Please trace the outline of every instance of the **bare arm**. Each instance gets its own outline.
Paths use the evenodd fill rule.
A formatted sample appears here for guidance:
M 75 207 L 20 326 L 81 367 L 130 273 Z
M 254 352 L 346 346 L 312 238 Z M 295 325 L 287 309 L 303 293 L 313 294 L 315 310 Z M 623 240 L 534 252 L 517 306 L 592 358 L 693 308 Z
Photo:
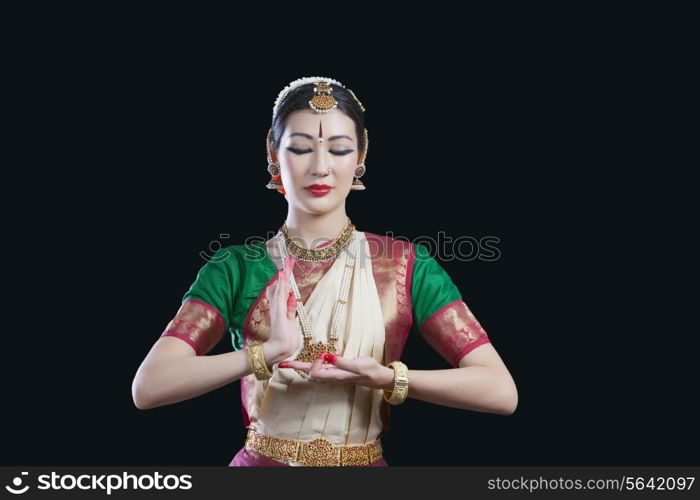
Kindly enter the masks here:
M 132 384 L 132 395 L 135 405 L 140 409 L 149 409 L 190 399 L 219 388 L 252 373 L 246 350 L 235 351 L 216 355 L 198 356 L 190 345 L 176 337 L 163 337 L 158 339 L 138 369 Z M 285 355 L 268 342 L 263 345 L 263 351 L 269 366 L 283 360 Z
M 517 389 L 511 375 L 495 349 L 489 342 L 476 348 L 460 360 L 459 367 L 440 370 L 408 370 L 409 386 L 408 397 L 445 406 L 482 412 L 510 415 L 515 411 L 518 401 Z M 384 367 L 381 386 L 390 390 L 393 386 L 393 369 Z
M 428 402 L 446 406 L 475 411 L 508 415 L 515 411 L 518 400 L 517 390 L 513 379 L 493 346 L 488 342 L 474 349 L 460 360 L 459 367 L 441 370 L 408 370 L 409 387 L 408 396 Z M 394 385 L 394 370 L 381 364 L 371 356 L 362 356 L 355 358 L 345 358 L 331 353 L 325 358 L 326 363 L 320 358 L 314 362 L 284 361 L 279 364 L 280 369 L 291 368 L 304 370 L 314 379 L 324 380 L 334 383 L 352 383 L 375 389 L 385 389 L 392 390 Z
M 186 342 L 176 337 L 166 336 L 158 339 L 138 369 L 132 384 L 132 395 L 135 405 L 140 409 L 149 409 L 190 399 L 219 388 L 252 373 L 252 368 L 249 363 L 247 349 L 216 355 L 197 356 L 195 350 Z M 263 344 L 263 354 L 268 368 L 291 355 L 296 349 L 301 335 L 296 314 L 297 303 L 294 295 L 289 293 L 289 275 L 292 271 L 294 263 L 291 259 L 287 258 L 281 271 L 279 280 L 274 292 L 267 289 L 265 299 L 270 301 L 271 326 L 269 339 Z

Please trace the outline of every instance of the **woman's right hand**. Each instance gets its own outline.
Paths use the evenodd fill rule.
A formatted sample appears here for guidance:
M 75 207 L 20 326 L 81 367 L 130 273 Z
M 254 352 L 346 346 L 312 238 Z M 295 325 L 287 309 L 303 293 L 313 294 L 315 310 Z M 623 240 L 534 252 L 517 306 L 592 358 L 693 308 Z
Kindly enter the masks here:
M 297 317 L 297 301 L 289 284 L 290 275 L 293 271 L 294 261 L 292 256 L 288 256 L 284 261 L 283 267 L 280 271 L 275 289 L 270 297 L 270 286 L 266 290 L 266 297 L 270 305 L 269 311 L 270 315 L 270 334 L 268 339 L 263 345 L 263 352 L 268 365 L 272 365 L 291 356 L 298 349 L 301 333 Z

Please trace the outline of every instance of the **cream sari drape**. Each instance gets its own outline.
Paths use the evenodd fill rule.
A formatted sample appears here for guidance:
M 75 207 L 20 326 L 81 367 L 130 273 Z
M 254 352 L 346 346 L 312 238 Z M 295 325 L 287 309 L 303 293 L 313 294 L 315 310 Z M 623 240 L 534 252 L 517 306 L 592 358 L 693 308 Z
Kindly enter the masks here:
M 384 391 L 351 384 L 318 383 L 302 378 L 294 369 L 278 369 L 275 364 L 272 378 L 266 381 L 256 381 L 250 408 L 250 428 L 267 435 L 305 441 L 324 437 L 335 444 L 358 445 L 371 443 L 378 438 L 383 426 L 381 411 Z M 344 357 L 370 356 L 383 363 L 385 326 L 378 294 L 374 279 L 368 242 L 363 232 L 355 231 L 349 249 L 355 248 L 355 266 L 344 316 L 340 324 L 338 336 L 338 353 Z M 339 296 L 343 272 L 348 259 L 348 251 L 342 251 L 319 281 L 304 304 L 304 308 L 312 328 L 313 341 L 328 342 L 333 309 Z M 283 267 L 278 248 L 278 241 L 284 242 L 282 233 L 278 232 L 267 244 L 268 253 L 279 270 Z M 302 348 L 303 340 L 300 333 L 299 348 L 288 360 L 296 358 Z

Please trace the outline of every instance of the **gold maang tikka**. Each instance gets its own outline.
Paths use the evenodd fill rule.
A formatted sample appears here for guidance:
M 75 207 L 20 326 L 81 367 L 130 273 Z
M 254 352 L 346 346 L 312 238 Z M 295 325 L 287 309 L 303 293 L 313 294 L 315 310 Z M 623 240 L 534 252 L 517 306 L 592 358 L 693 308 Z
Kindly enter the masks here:
M 329 112 L 337 107 L 337 101 L 331 94 L 333 89 L 329 83 L 325 81 L 318 81 L 313 89 L 315 94 L 309 102 L 311 108 L 318 113 L 325 113 Z

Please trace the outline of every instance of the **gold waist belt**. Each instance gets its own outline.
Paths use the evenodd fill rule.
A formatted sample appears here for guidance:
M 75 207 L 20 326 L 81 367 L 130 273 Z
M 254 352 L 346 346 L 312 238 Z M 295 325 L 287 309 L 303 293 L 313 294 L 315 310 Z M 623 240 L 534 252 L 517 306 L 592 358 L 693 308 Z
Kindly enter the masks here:
M 309 466 L 351 466 L 368 465 L 382 458 L 382 449 L 380 440 L 366 445 L 337 445 L 326 439 L 318 438 L 308 442 L 297 440 L 280 438 L 262 434 L 249 429 L 245 444 L 245 448 L 269 457 L 299 462 Z

